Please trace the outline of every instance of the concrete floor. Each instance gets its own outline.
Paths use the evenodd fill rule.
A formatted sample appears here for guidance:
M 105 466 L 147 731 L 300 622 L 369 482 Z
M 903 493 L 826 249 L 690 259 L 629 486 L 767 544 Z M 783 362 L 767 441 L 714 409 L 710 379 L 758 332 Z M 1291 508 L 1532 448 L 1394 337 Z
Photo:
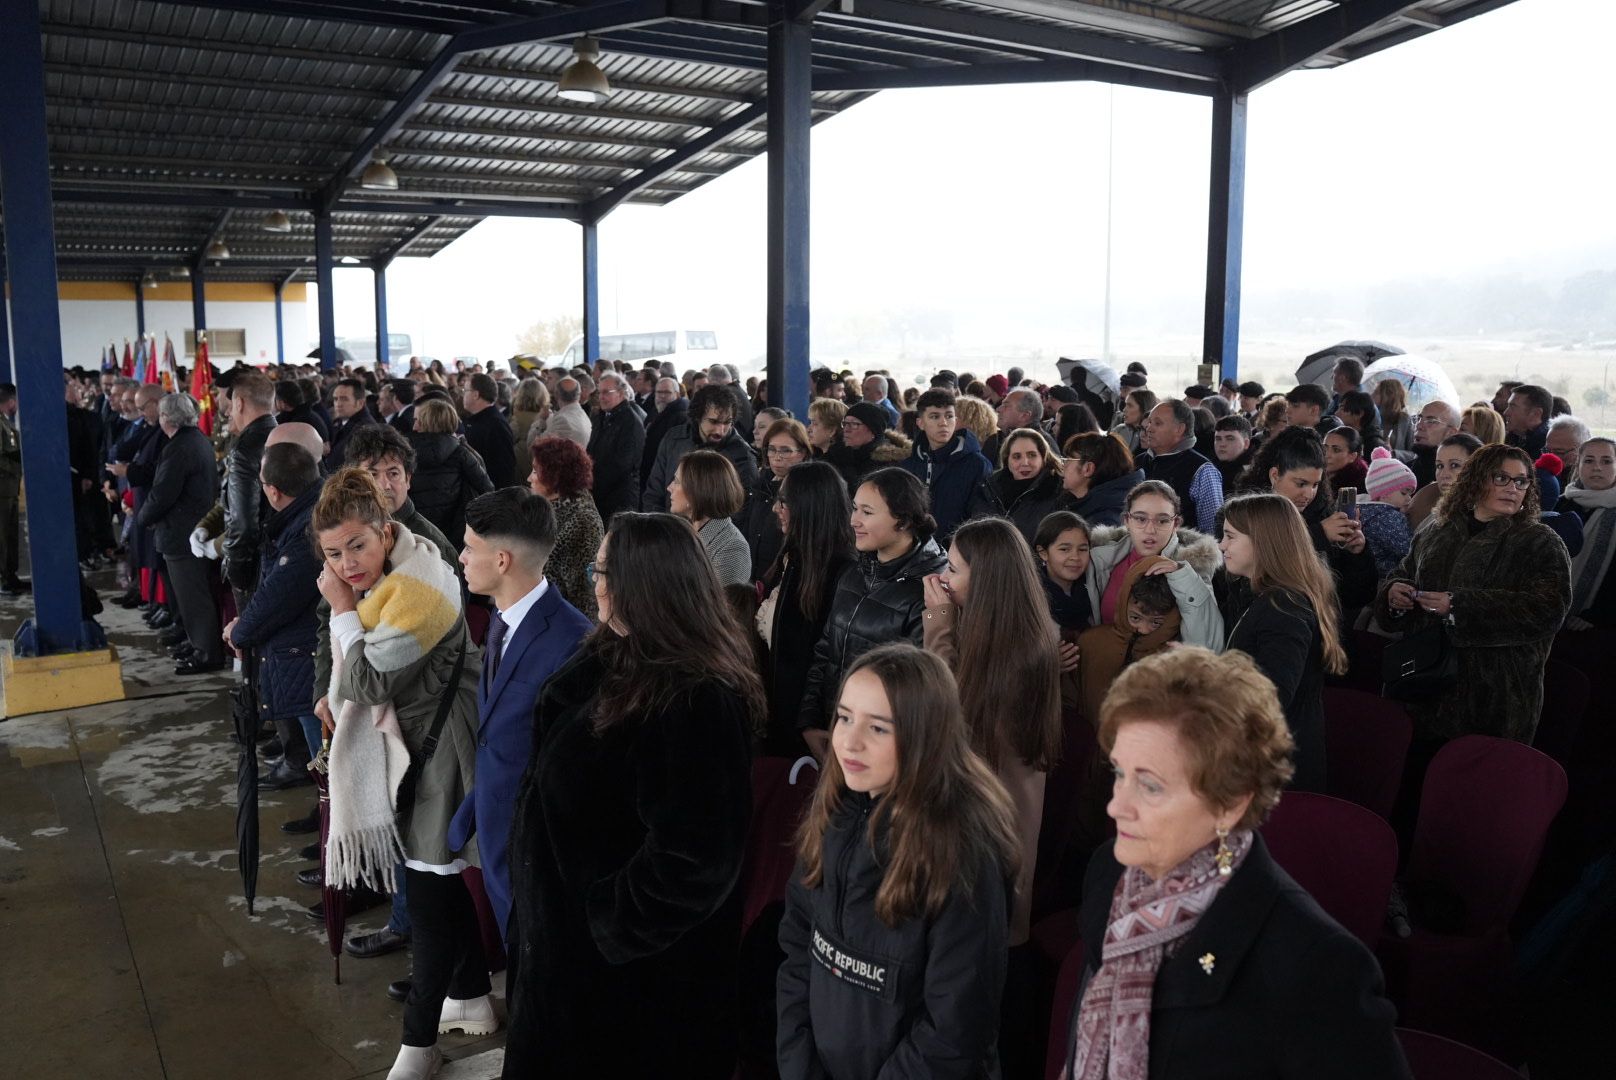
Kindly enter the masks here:
M 118 589 L 110 571 L 91 576 L 108 607 L 100 621 L 121 655 L 129 701 L 0 722 L 0 1048 L 0 1075 L 37 1080 L 56 1078 L 357 1080 L 385 1076 L 398 1047 L 401 1007 L 385 998 L 385 985 L 408 973 L 407 953 L 366 961 L 344 956 L 341 985 L 335 985 L 323 927 L 303 912 L 320 894 L 294 881 L 306 837 L 287 837 L 278 826 L 311 806 L 313 788 L 261 795 L 262 849 L 255 915 L 247 915 L 238 869 L 234 831 L 236 748 L 230 741 L 229 675 L 175 679 L 166 652 L 136 614 L 110 604 Z M 503 1034 L 487 1038 L 446 1037 L 440 1045 L 455 1061 L 439 1075 L 449 1080 L 498 1076 Z M 0 598 L 0 632 L 9 638 L 31 611 L 29 601 Z M 349 933 L 378 929 L 387 916 L 383 907 L 352 921 Z

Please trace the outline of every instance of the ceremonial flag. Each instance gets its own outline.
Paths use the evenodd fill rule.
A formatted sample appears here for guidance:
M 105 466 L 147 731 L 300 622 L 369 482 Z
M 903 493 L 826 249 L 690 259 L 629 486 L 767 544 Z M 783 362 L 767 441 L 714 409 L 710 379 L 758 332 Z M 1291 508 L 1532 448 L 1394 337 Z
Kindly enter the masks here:
M 130 369 L 130 376 L 139 382 L 145 382 L 148 363 L 148 357 L 143 343 L 140 351 L 135 358 Z
M 190 390 L 191 395 L 197 402 L 199 416 L 198 427 L 205 434 L 212 436 L 214 427 L 214 413 L 211 389 L 213 380 L 205 335 L 205 331 L 198 331 L 196 353 Z
M 177 389 L 178 371 L 176 358 L 173 346 L 172 339 L 165 333 L 165 345 L 163 359 L 162 381 L 166 391 L 171 392 Z M 155 352 L 155 336 L 153 342 Z

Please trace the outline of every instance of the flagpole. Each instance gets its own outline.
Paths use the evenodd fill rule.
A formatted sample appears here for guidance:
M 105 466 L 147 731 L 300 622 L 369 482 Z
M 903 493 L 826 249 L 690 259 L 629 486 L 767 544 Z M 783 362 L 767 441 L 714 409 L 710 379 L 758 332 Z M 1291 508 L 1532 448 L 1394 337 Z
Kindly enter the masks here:
M 1107 186 L 1103 333 L 1101 357 L 1103 363 L 1109 364 L 1111 360 L 1111 298 L 1112 276 L 1113 197 L 1114 103 L 1114 84 L 1108 87 L 1107 160 Z

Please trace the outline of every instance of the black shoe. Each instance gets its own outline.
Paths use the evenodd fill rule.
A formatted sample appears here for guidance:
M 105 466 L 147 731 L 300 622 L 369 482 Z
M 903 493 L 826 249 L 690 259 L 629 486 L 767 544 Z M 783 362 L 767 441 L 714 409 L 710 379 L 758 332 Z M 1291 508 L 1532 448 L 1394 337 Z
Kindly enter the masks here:
M 275 790 L 285 790 L 314 783 L 306 768 L 294 768 L 283 759 L 258 779 L 260 789 Z
M 348 938 L 345 944 L 345 948 L 349 955 L 363 959 L 375 958 L 408 947 L 410 935 L 397 933 L 388 927 L 373 933 Z
M 188 635 L 181 627 L 171 626 L 159 634 L 159 644 L 170 647 L 189 642 Z
M 299 884 L 311 887 L 323 887 L 324 881 L 323 870 L 317 866 L 297 872 L 296 878 Z
M 12 577 L 5 580 L 4 584 L 7 589 L 15 591 L 19 593 L 28 593 L 32 591 L 30 580 Z
M 0 596 L 13 597 L 19 597 L 26 594 L 24 591 L 15 587 L 9 583 L 0 582 Z
M 352 918 L 365 911 L 391 903 L 391 897 L 386 894 L 380 893 L 363 886 L 358 886 L 348 891 L 344 909 L 346 918 Z M 306 912 L 313 921 L 320 923 L 324 921 L 324 909 L 322 900 L 307 908 Z
M 185 661 L 191 659 L 195 654 L 194 647 L 187 641 L 183 641 L 170 647 L 169 651 L 170 657 L 176 661 Z
M 290 820 L 282 823 L 280 827 L 283 832 L 290 835 L 303 835 L 317 832 L 320 824 L 320 818 L 319 807 L 317 803 L 305 817 Z
M 270 739 L 260 745 L 258 750 L 260 758 L 268 764 L 270 760 L 284 757 L 285 749 L 278 736 Z
M 165 629 L 173 625 L 173 619 L 171 614 L 165 610 L 159 610 L 148 622 L 152 629 L 159 630 Z
M 387 996 L 394 1001 L 403 1002 L 407 1000 L 412 987 L 412 979 L 406 978 L 398 980 L 389 983 L 386 990 Z
M 131 590 L 121 595 L 114 600 L 114 603 L 123 608 L 128 609 L 132 609 L 141 605 L 142 601 L 137 591 Z
M 318 842 L 307 845 L 299 850 L 299 855 L 302 859 L 309 860 L 316 860 L 320 858 L 321 850 Z
M 179 663 L 175 669 L 175 676 L 187 676 L 209 674 L 226 670 L 227 666 L 224 661 L 210 662 L 199 662 L 194 656 Z

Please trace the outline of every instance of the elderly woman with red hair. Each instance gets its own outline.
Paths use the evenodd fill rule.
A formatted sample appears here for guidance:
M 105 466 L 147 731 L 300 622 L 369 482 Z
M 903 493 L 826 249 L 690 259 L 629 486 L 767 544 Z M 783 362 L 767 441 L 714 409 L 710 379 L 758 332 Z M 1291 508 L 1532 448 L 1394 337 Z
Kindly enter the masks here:
M 604 534 L 603 524 L 591 494 L 593 479 L 592 463 L 585 450 L 572 440 L 556 436 L 543 436 L 532 443 L 532 469 L 528 477 L 529 490 L 548 499 L 554 508 L 557 524 L 556 544 L 546 564 L 546 577 L 557 586 L 564 598 L 587 617 L 595 618 L 597 610 L 594 588 L 586 576 L 586 567 L 593 561 Z

